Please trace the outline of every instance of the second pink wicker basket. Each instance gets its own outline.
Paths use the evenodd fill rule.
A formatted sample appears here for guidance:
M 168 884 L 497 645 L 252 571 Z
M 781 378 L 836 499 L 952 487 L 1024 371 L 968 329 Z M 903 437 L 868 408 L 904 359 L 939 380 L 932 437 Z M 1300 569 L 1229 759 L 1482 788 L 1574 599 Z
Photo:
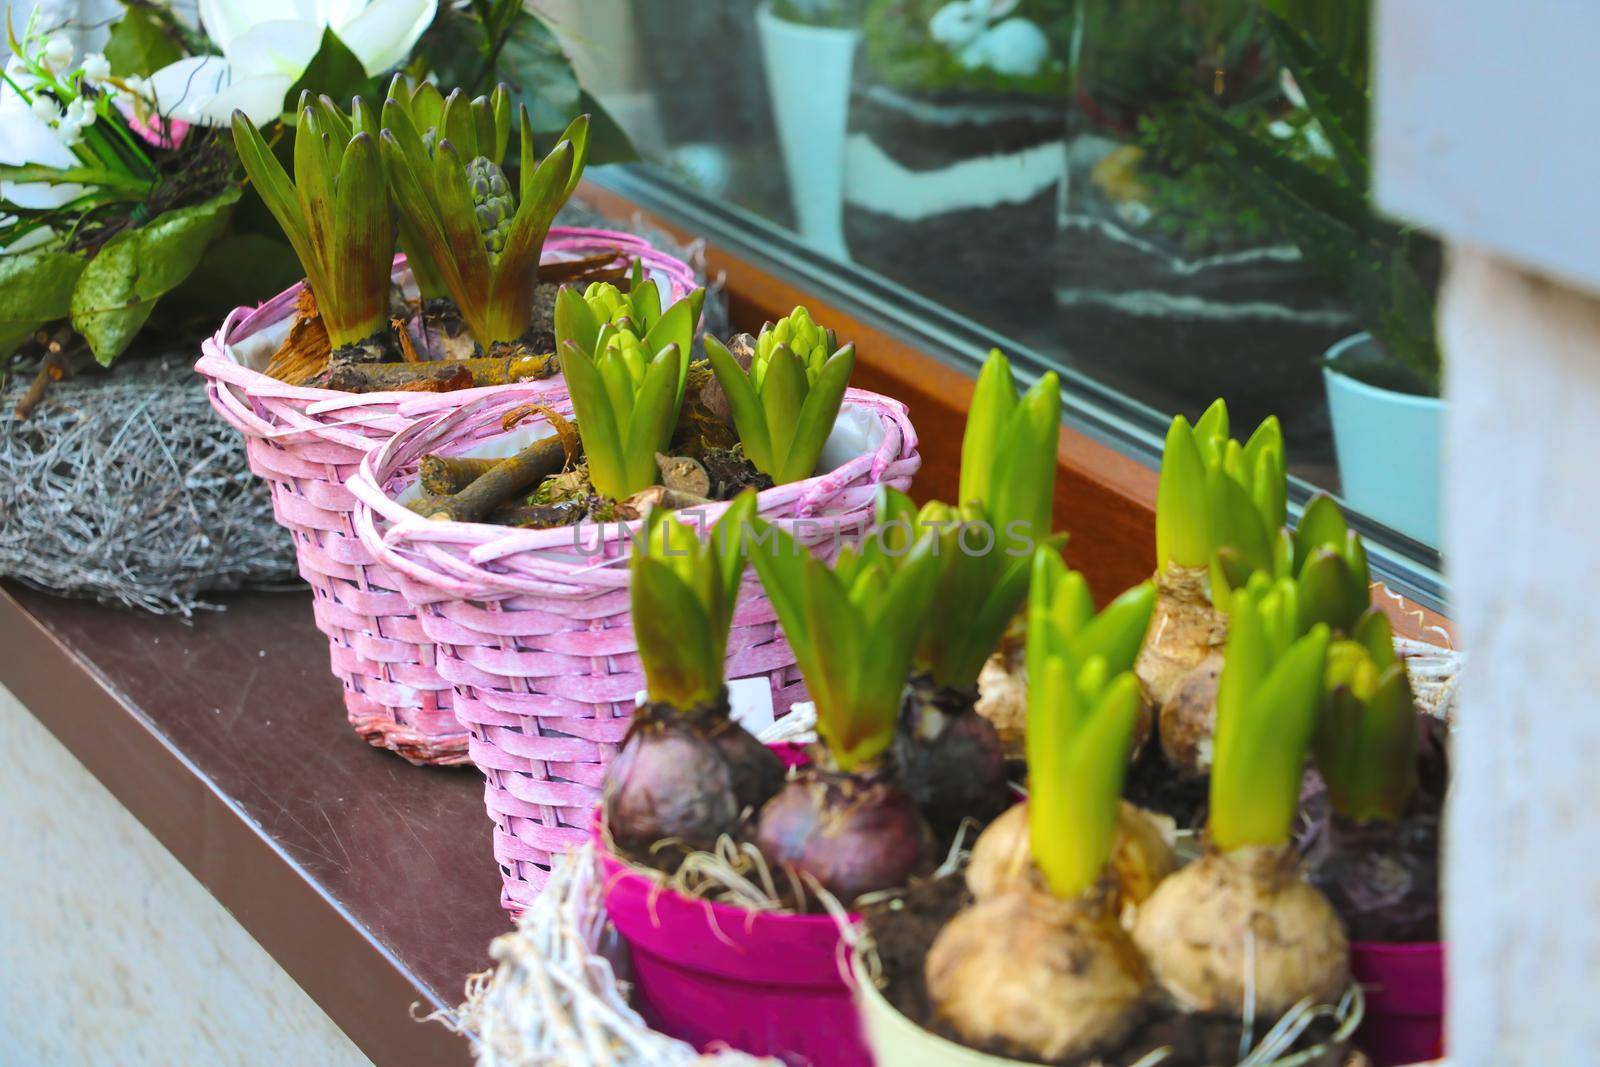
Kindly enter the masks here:
M 421 628 L 437 642 L 437 671 L 454 686 L 456 713 L 470 732 L 469 753 L 486 778 L 485 804 L 495 824 L 495 851 L 503 876 L 502 904 L 515 912 L 527 907 L 545 882 L 551 857 L 585 840 L 607 760 L 623 739 L 643 680 L 629 615 L 629 550 L 639 523 L 588 524 L 551 530 L 521 530 L 485 524 L 427 521 L 403 506 L 421 456 L 432 453 L 509 454 L 519 445 L 501 430 L 501 416 L 518 402 L 502 395 L 404 430 L 369 455 L 348 485 L 360 501 L 356 525 L 367 549 L 396 575 L 400 590 L 419 612 Z M 826 474 L 761 492 L 758 511 L 818 550 L 829 551 L 840 537 L 866 528 L 880 483 L 905 489 L 920 464 L 916 436 L 902 403 L 851 389 L 825 457 Z M 727 678 L 767 677 L 777 715 L 805 694 L 768 600 L 749 572 L 735 615 L 728 649 Z M 530 420 L 515 431 L 525 438 L 553 432 L 545 422 Z M 703 508 L 700 521 L 713 523 L 727 504 Z M 571 405 L 564 397 L 552 407 L 567 415 Z
M 355 730 L 373 745 L 391 750 L 415 763 L 459 764 L 468 763 L 467 735 L 451 710 L 452 688 L 434 669 L 432 641 L 424 634 L 410 605 L 355 535 L 351 515 L 355 503 L 344 484 L 369 449 L 417 420 L 453 409 L 500 390 L 513 389 L 523 401 L 564 391 L 560 380 L 437 394 L 383 392 L 360 395 L 287 385 L 260 372 L 290 326 L 299 286 L 254 309 L 238 308 L 206 343 L 195 369 L 205 377 L 213 408 L 245 436 L 250 468 L 270 485 L 276 518 L 293 536 L 301 574 L 313 588 L 315 622 L 329 640 L 332 671 L 342 681 L 346 713 Z M 648 273 L 676 300 L 695 286 L 694 273 L 685 263 L 660 253 L 636 236 L 612 231 L 553 227 L 543 250 L 547 262 L 617 249 L 619 260 L 641 259 Z M 407 277 L 401 256 L 396 260 L 397 284 Z

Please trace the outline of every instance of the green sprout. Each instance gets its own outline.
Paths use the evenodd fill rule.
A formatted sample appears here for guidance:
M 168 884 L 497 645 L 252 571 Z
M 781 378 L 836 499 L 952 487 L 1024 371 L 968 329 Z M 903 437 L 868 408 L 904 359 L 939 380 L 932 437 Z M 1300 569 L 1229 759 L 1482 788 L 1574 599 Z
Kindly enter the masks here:
M 911 545 L 897 567 L 890 569 L 877 554 L 842 546 L 831 569 L 784 529 L 757 518 L 748 545 L 750 556 L 793 652 L 816 709 L 819 735 L 839 770 L 850 773 L 883 755 L 892 743 L 912 655 L 933 598 L 939 568 L 931 540 L 924 538 Z
M 979 376 L 963 436 L 958 496 L 959 504 L 981 503 L 996 526 L 997 532 L 1031 547 L 1043 542 L 1051 528 L 1061 405 L 1059 379 L 1055 372 L 1045 373 L 1020 399 L 1009 363 L 997 348 L 991 352 Z
M 777 324 L 765 324 L 756 340 L 751 366 L 747 373 L 723 344 L 707 336 L 706 349 L 715 375 L 725 394 L 748 460 L 779 485 L 811 476 L 839 412 L 854 362 L 854 344 L 837 347 L 834 331 L 817 326 L 804 307 L 797 307 Z
M 1275 572 L 1287 549 L 1279 534 L 1286 518 L 1287 488 L 1282 431 L 1275 415 L 1264 420 L 1244 445 L 1231 437 L 1226 402 L 1216 400 L 1192 428 L 1183 416 L 1175 417 L 1166 436 L 1156 506 L 1158 567 L 1213 568 L 1212 602 L 1225 611 L 1229 576 L 1217 573 L 1217 555 L 1223 549 L 1240 583 L 1256 570 Z
M 308 93 L 301 95 L 293 154 L 294 178 L 292 182 L 254 124 L 239 110 L 233 116 L 233 140 L 248 176 L 296 252 L 334 349 L 369 342 L 388 328 L 390 276 L 395 245 L 395 229 L 377 141 L 377 117 L 359 97 L 354 100 L 352 116 L 346 116 L 326 97 L 314 98 Z
M 1418 735 L 1415 702 L 1405 667 L 1396 655 L 1391 627 L 1385 615 L 1375 610 L 1362 616 L 1348 639 L 1334 642 L 1329 648 L 1324 709 L 1312 744 L 1316 763 L 1326 783 L 1334 811 L 1357 822 L 1396 821 L 1403 817 L 1418 784 L 1417 765 Z
M 427 151 L 433 151 L 442 129 L 457 149 L 476 162 L 480 157 L 496 168 L 501 167 L 509 144 L 511 108 L 509 89 L 502 83 L 488 96 L 480 96 L 468 102 L 460 89 L 453 91 L 447 100 L 435 84 L 423 80 L 412 84 L 401 74 L 392 80 L 383 112 L 383 128 L 417 131 Z M 408 216 L 402 213 L 398 220 L 399 242 L 424 300 L 447 298 L 450 294 L 418 235 L 413 231 Z M 491 207 L 496 213 L 487 217 L 480 206 L 480 228 L 485 220 L 502 228 L 515 208 L 507 186 Z M 505 186 L 503 173 L 495 187 Z M 479 189 L 475 183 L 474 198 L 477 202 Z
M 1213 845 L 1224 852 L 1251 846 L 1277 847 L 1288 843 L 1297 808 L 1306 755 L 1318 722 L 1331 633 L 1323 622 L 1304 629 L 1298 590 L 1294 581 L 1257 572 L 1231 599 L 1229 632 L 1216 700 L 1217 715 L 1208 825 Z
M 704 290 L 696 290 L 663 312 L 653 282 L 643 282 L 625 298 L 612 286 L 595 283 L 581 296 L 571 287 L 563 287 L 556 300 L 555 331 L 558 355 L 566 379 L 593 486 L 601 495 L 622 500 L 656 483 L 659 472 L 655 456 L 669 446 L 682 404 L 694 330 L 703 304 Z
M 937 686 L 956 689 L 974 685 L 984 665 L 1005 632 L 1027 592 L 1031 564 L 1029 551 L 1005 548 L 998 542 L 994 524 L 979 502 L 958 509 L 940 501 L 927 502 L 919 509 L 906 494 L 885 486 L 880 488 L 876 511 L 880 532 L 864 541 L 863 552 L 880 557 L 891 570 L 905 562 L 904 547 L 925 537 L 933 544 L 939 571 L 931 610 L 913 658 L 914 670 L 930 675 Z M 1058 549 L 1065 535 L 1049 540 Z
M 685 711 L 715 703 L 723 693 L 727 641 L 744 566 L 742 531 L 754 513 L 755 492 L 747 491 L 736 498 L 705 538 L 661 507 L 652 510 L 647 520 L 644 539 L 631 558 L 631 613 L 650 700 Z
M 1309 503 L 1293 533 L 1284 537 L 1290 551 L 1278 553 L 1272 578 L 1293 593 L 1295 627 L 1302 634 L 1324 625 L 1330 634 L 1323 702 L 1312 747 L 1336 812 L 1359 822 L 1400 819 L 1416 788 L 1417 733 L 1415 703 L 1403 663 L 1397 659 L 1390 621 L 1371 604 L 1369 567 L 1361 537 L 1350 529 L 1333 498 L 1320 494 Z M 1249 574 L 1229 547 L 1218 549 L 1219 566 L 1234 589 L 1263 577 L 1263 573 Z
M 1072 899 L 1098 881 L 1115 843 L 1123 782 L 1140 706 L 1140 691 L 1132 669 L 1155 605 L 1156 589 L 1151 581 L 1129 590 L 1097 614 L 1084 576 L 1068 569 L 1057 551 L 1042 546 L 1033 553 L 1026 655 L 1028 690 L 1026 753 L 1030 771 L 1029 830 L 1034 860 L 1054 895 Z
M 589 116 L 575 119 L 543 161 L 537 157 L 527 107 L 519 107 L 520 185 L 515 196 L 499 165 L 509 140 L 509 98 L 503 93 L 469 102 L 460 92 L 443 101 L 428 138 L 418 124 L 433 116 L 433 96 L 420 89 L 408 96 L 402 84 L 394 87 L 384 108 L 382 137 L 383 159 L 401 218 L 402 239 L 421 288 L 440 287 L 454 302 L 473 337 L 484 350 L 520 342 L 532 326 L 536 283 L 543 243 L 556 214 L 581 179 L 589 142 Z
M 1370 608 L 1370 570 L 1364 546 L 1358 534 L 1350 529 L 1333 498 L 1320 493 L 1309 502 L 1293 532 L 1280 531 L 1269 574 L 1275 578 L 1292 578 L 1297 586 L 1302 630 L 1318 622 L 1327 624 L 1336 636 L 1349 635 Z M 1255 569 L 1233 545 L 1218 547 L 1213 574 L 1220 575 L 1227 589 L 1236 589 L 1247 584 Z
M 695 332 L 703 307 L 705 291 L 698 288 L 663 311 L 660 291 L 654 280 L 645 278 L 641 262 L 636 258 L 630 270 L 629 287 L 625 293 L 610 283 L 592 282 L 580 295 L 575 288 L 566 285 L 558 292 L 554 316 L 558 349 L 568 340 L 593 361 L 610 346 L 639 354 L 644 364 L 654 360 L 668 345 L 675 346 L 680 361 L 673 404 L 682 405 Z M 676 421 L 675 417 L 657 446 L 664 451 L 670 442 Z
M 1333 498 L 1319 493 L 1307 506 L 1293 534 L 1293 567 L 1300 591 L 1303 622 L 1307 628 L 1317 622 L 1324 622 L 1337 634 L 1350 634 L 1370 605 L 1370 571 L 1364 547 L 1359 535 L 1350 529 Z
M 876 512 L 881 532 L 869 540 L 867 551 L 876 551 L 891 569 L 902 558 L 882 551 L 885 543 L 908 545 L 926 535 L 932 538 L 941 569 L 932 609 L 914 658 L 915 669 L 930 675 L 938 686 L 957 689 L 973 685 L 1027 593 L 1034 549 L 1044 544 L 1058 551 L 1066 535 L 1050 535 L 1060 417 L 1059 379 L 1049 372 L 1019 399 L 1007 360 L 995 350 L 982 370 L 964 435 L 959 507 L 932 500 L 918 510 L 907 495 L 887 487 L 881 488 Z

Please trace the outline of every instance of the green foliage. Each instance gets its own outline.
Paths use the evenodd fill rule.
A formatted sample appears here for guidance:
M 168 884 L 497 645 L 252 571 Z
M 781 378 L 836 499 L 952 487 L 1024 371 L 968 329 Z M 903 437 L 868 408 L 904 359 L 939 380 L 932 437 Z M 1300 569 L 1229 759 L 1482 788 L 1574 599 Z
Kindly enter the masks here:
M 1151 581 L 1127 591 L 1097 615 L 1087 584 L 1080 573 L 1068 570 L 1056 551 L 1043 546 L 1033 554 L 1026 653 L 1028 705 L 1025 737 L 1030 775 L 1030 837 L 1035 861 L 1054 894 L 1067 899 L 1083 893 L 1099 879 L 1115 841 L 1123 782 L 1139 710 L 1140 692 L 1132 668 L 1154 607 L 1156 591 Z
M 1197 256 L 1289 240 L 1278 215 L 1242 193 L 1235 178 L 1215 162 L 1214 134 L 1192 114 L 1197 107 L 1220 113 L 1251 136 L 1273 143 L 1278 151 L 1311 168 L 1324 171 L 1330 164 L 1325 141 L 1308 117 L 1285 112 L 1277 76 L 1283 65 L 1260 14 L 1271 9 L 1295 23 L 1364 78 L 1368 14 L 1368 0 L 1216 0 L 1203 4 L 1129 4 L 1113 0 L 1083 0 L 1078 6 L 1081 45 L 1075 52 L 1075 82 L 1079 99 L 1094 102 L 1080 113 L 1084 119 L 1104 125 L 1113 137 L 1130 127 L 1137 128 L 1137 201 L 1149 210 L 1135 217 L 1141 232 L 1165 238 L 1185 254 Z
M 104 53 L 115 76 L 125 78 L 131 76 L 145 77 L 179 60 L 186 54 L 181 42 L 170 32 L 167 25 L 151 8 L 129 5 L 119 19 L 111 25 Z
M 854 364 L 854 344 L 837 347 L 833 331 L 819 328 L 801 306 L 776 324 L 765 324 L 756 341 L 751 367 L 747 373 L 721 343 L 707 336 L 706 348 L 713 370 L 726 395 L 746 455 L 757 469 L 783 484 L 812 476 L 836 418 Z
M 1359 822 L 1399 820 L 1404 814 L 1417 787 L 1418 716 L 1405 667 L 1395 653 L 1393 633 L 1384 614 L 1373 609 L 1361 618 L 1348 639 L 1335 642 L 1328 652 L 1324 707 L 1312 745 L 1317 765 L 1326 783 L 1335 812 Z
M 866 59 L 872 72 L 883 84 L 908 92 L 962 91 L 1020 93 L 1048 97 L 1064 97 L 1070 89 L 1067 67 L 1058 63 L 1031 77 L 1006 76 L 990 69 L 966 69 L 950 48 L 930 37 L 929 22 L 949 0 L 869 0 L 863 23 Z M 1012 16 L 1030 19 L 1042 29 L 1052 44 L 1052 55 L 1065 56 L 1070 49 L 1076 6 L 1051 0 L 1022 0 Z
M 81 66 L 47 63 L 47 46 L 35 20 L 27 25 L 20 40 L 8 33 L 13 56 L 6 90 L 24 105 L 53 113 L 72 162 L 62 167 L 36 163 L 0 164 L 0 180 L 73 187 L 64 203 L 50 207 L 26 207 L 6 202 L 0 223 L 0 247 L 32 243 L 32 250 L 0 257 L 0 353 L 8 355 L 43 325 L 67 318 L 102 364 L 109 364 L 125 350 L 164 297 L 192 275 L 213 241 L 227 228 L 238 194 L 232 153 L 203 131 L 195 131 L 180 149 L 159 149 L 134 134 L 123 106 L 139 106 L 120 79 L 144 74 L 183 55 L 187 38 L 165 9 L 136 7 L 112 25 L 106 50 L 114 77 L 106 81 L 91 80 Z
M 1061 404 L 1057 375 L 1047 373 L 1019 399 L 1008 361 L 995 350 L 981 372 L 964 433 L 958 507 L 932 500 L 918 511 L 907 496 L 891 489 L 881 490 L 878 504 L 879 542 L 903 529 L 908 539 L 932 538 L 940 570 L 934 601 L 914 659 L 917 670 L 929 673 L 938 685 L 959 688 L 973 684 L 1026 595 L 1034 550 L 1043 544 L 1057 553 L 1066 536 L 1050 534 Z
M 1270 567 L 1264 569 L 1251 562 L 1231 544 L 1217 547 L 1213 562 L 1213 589 L 1234 590 L 1246 585 L 1256 571 L 1266 569 L 1273 578 L 1291 578 L 1296 586 L 1302 631 L 1319 622 L 1327 624 L 1335 636 L 1350 635 L 1370 605 L 1370 572 L 1364 546 L 1358 534 L 1350 529 L 1332 497 L 1320 493 L 1309 502 L 1292 534 L 1281 530 L 1275 543 Z
M 473 0 L 464 6 L 443 5 L 407 71 L 416 77 L 431 73 L 440 84 L 458 86 L 470 95 L 500 82 L 506 85 L 513 103 L 528 108 L 533 134 L 546 140 L 568 127 L 575 117 L 585 113 L 593 118 L 587 155 L 592 163 L 632 162 L 639 158 L 626 134 L 592 95 L 581 87 L 570 58 L 544 18 L 523 5 L 522 0 Z
M 1232 604 L 1237 604 L 1240 588 L 1271 588 L 1278 627 L 1282 633 L 1328 632 L 1330 638 L 1322 708 L 1313 745 L 1336 812 L 1360 821 L 1400 818 L 1415 788 L 1417 739 L 1414 701 L 1404 667 L 1395 654 L 1392 631 L 1385 616 L 1370 603 L 1370 571 L 1362 540 L 1348 525 L 1332 498 L 1319 493 L 1307 506 L 1292 534 L 1282 534 L 1272 571 L 1250 570 L 1229 547 L 1218 549 L 1216 570 L 1234 590 Z M 1218 751 L 1221 735 L 1219 694 Z M 1236 611 L 1229 626 L 1238 627 Z
M 657 482 L 656 454 L 668 448 L 682 404 L 694 331 L 703 306 L 704 290 L 696 290 L 663 311 L 654 281 L 644 281 L 638 263 L 627 296 L 607 283 L 592 283 L 582 296 L 569 285 L 558 293 L 555 311 L 555 334 L 560 361 L 570 390 L 592 482 L 598 493 L 622 500 Z
M 938 685 L 957 688 L 973 685 L 1027 593 L 1034 541 L 1024 538 L 1008 539 L 989 517 L 981 501 L 958 508 L 933 500 L 919 508 L 905 494 L 886 486 L 880 489 L 876 508 L 878 532 L 863 543 L 862 552 L 892 570 L 902 563 L 909 545 L 925 539 L 931 541 L 939 572 L 932 604 L 913 658 L 914 669 L 930 674 Z M 1042 542 L 1056 552 L 1065 541 L 1064 533 Z
M 1388 362 L 1381 369 L 1355 364 L 1346 369 L 1377 384 L 1437 395 L 1441 359 L 1434 330 L 1433 296 L 1418 270 L 1422 244 L 1410 228 L 1383 219 L 1371 208 L 1366 144 L 1370 103 L 1366 92 L 1341 68 L 1341 64 L 1283 19 L 1269 13 L 1264 19 L 1277 53 L 1304 97 L 1306 109 L 1325 137 L 1338 165 L 1331 174 L 1286 155 L 1274 140 L 1245 130 L 1215 108 L 1198 108 L 1195 115 L 1215 136 L 1213 158 L 1246 194 L 1275 215 L 1308 262 L 1336 285 L 1356 309 L 1358 317 L 1380 343 Z
M 523 338 L 533 322 L 535 284 L 544 240 L 556 214 L 579 183 L 588 153 L 588 117 L 576 118 L 553 149 L 542 160 L 537 157 L 527 108 L 519 107 L 520 147 L 520 184 L 516 208 L 495 251 L 485 244 L 466 164 L 505 151 L 509 135 L 509 101 L 505 93 L 468 102 L 464 93 L 445 99 L 431 138 L 417 124 L 431 116 L 431 97 L 408 96 L 398 75 L 383 111 L 383 161 L 402 220 L 401 231 L 409 258 L 418 262 L 430 285 L 440 285 L 455 303 L 475 340 L 487 351 L 496 343 L 512 344 Z
M 327 98 L 313 99 L 302 95 L 294 144 L 293 183 L 252 122 L 241 112 L 234 112 L 234 142 L 249 178 L 297 254 L 334 347 L 362 342 L 387 328 L 390 274 L 395 245 L 393 212 L 376 141 L 377 116 L 357 97 L 352 116 L 346 116 Z
M 41 249 L 17 254 L 0 255 L 0 358 L 10 356 L 18 346 L 42 326 L 68 316 L 73 289 L 86 264 L 84 256 Z
M 631 268 L 627 293 L 606 282 L 591 283 L 581 296 L 571 287 L 563 287 L 557 298 L 555 312 L 555 332 L 558 343 L 569 339 L 591 357 L 610 343 L 623 343 L 622 338 L 632 337 L 651 360 L 667 345 L 674 345 L 684 359 L 678 379 L 675 404 L 681 404 L 686 385 L 688 361 L 704 301 L 704 289 L 695 290 L 663 311 L 662 295 L 655 281 L 645 277 L 641 262 L 636 259 Z M 612 326 L 612 331 L 601 337 L 604 326 Z M 666 448 L 671 431 L 659 447 Z
M 1282 430 L 1275 416 L 1264 419 L 1245 444 L 1231 438 L 1226 402 L 1218 399 L 1192 428 L 1183 416 L 1175 417 L 1167 434 L 1159 480 L 1156 513 L 1158 566 L 1213 567 L 1212 596 L 1218 608 L 1225 611 L 1229 585 L 1216 570 L 1219 553 L 1245 577 L 1257 570 L 1274 571 L 1275 561 L 1287 553 L 1278 533 L 1286 517 L 1287 489 Z
M 1349 529 L 1336 503 L 1326 494 L 1318 494 L 1307 506 L 1293 534 L 1293 566 L 1300 593 L 1304 627 L 1320 622 L 1326 623 L 1335 634 L 1350 634 L 1370 604 L 1370 573 L 1364 546 L 1358 534 Z
M 461 89 L 452 90 L 447 120 L 447 100 L 435 84 L 425 81 L 411 82 L 399 74 L 391 81 L 383 111 L 383 126 L 397 130 L 401 143 L 409 145 L 414 131 L 428 152 L 432 150 L 443 133 L 472 164 L 482 160 L 496 168 L 503 164 L 510 136 L 511 109 L 509 95 L 502 85 L 491 94 L 469 100 Z M 446 298 L 450 295 L 419 233 L 414 231 L 408 213 L 400 212 L 397 219 L 399 242 L 424 300 Z M 510 209 L 514 217 L 514 199 Z
M 723 691 L 726 647 L 744 563 L 743 531 L 755 511 L 755 492 L 749 490 L 737 497 L 705 539 L 665 509 L 653 509 L 647 520 L 644 539 L 631 558 L 631 616 L 650 699 L 684 711 L 713 703 Z
M 1322 705 L 1324 668 L 1331 636 L 1323 623 L 1303 630 L 1297 589 L 1291 579 L 1274 579 L 1259 571 L 1230 600 L 1228 637 L 1216 700 L 1217 714 L 1208 824 L 1212 844 L 1224 851 L 1253 846 L 1278 847 L 1288 843 L 1297 809 L 1305 761 Z
M 209 245 L 225 230 L 232 207 L 241 194 L 236 186 L 202 203 L 162 213 L 141 227 L 124 230 L 103 245 L 78 275 L 70 300 L 71 325 L 85 338 L 98 362 L 109 366 L 128 346 L 155 309 L 157 302 L 191 275 Z
M 905 558 L 891 569 L 878 551 L 842 547 L 831 569 L 784 529 L 756 518 L 753 535 L 747 541 L 748 552 L 795 656 L 817 711 L 818 733 L 840 770 L 850 772 L 881 756 L 891 744 L 915 645 L 932 602 L 939 567 L 929 538 L 905 547 Z
M 1040 544 L 1050 532 L 1061 409 L 1059 378 L 1055 371 L 1044 374 L 1019 400 L 1008 360 L 996 349 L 991 352 L 980 374 L 964 431 L 958 492 L 960 505 L 981 504 L 1001 535 Z

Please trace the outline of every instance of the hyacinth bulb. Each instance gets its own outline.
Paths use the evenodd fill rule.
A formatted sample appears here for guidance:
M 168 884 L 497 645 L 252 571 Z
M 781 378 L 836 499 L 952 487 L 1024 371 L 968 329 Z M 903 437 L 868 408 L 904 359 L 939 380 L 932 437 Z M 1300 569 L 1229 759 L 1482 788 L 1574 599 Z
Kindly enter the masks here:
M 465 167 L 479 231 L 483 236 L 486 249 L 493 254 L 498 254 L 504 246 L 510 227 L 510 222 L 516 211 L 516 202 L 509 183 L 500 167 L 487 157 L 480 156 L 471 160 Z
M 1113 913 L 1123 913 L 1147 900 L 1157 885 L 1178 867 L 1170 839 L 1173 831 L 1170 820 L 1122 800 L 1119 811 L 1116 838 L 1107 866 L 1107 905 Z M 970 892 L 980 900 L 1012 889 L 1045 890 L 1044 882 L 1034 863 L 1029 832 L 1027 801 L 1013 806 L 986 828 L 974 844 L 965 877 Z
M 1161 882 L 1139 911 L 1132 935 L 1161 986 L 1183 1009 L 1241 1016 L 1252 1004 L 1258 1018 L 1276 1018 L 1305 997 L 1318 1004 L 1336 1001 L 1349 983 L 1348 943 L 1338 917 L 1325 897 L 1301 877 L 1296 856 L 1288 849 L 1253 848 L 1229 853 L 1211 852 Z
M 1092 1055 L 1122 1042 L 1137 1021 L 1141 1009 L 1151 998 L 1151 977 L 1141 957 L 1113 917 L 1093 899 L 1062 900 L 1040 891 L 1013 888 L 986 898 L 963 910 L 940 931 L 926 958 L 925 979 L 936 1013 L 969 1042 L 998 1046 L 1010 1053 L 1047 1061 Z

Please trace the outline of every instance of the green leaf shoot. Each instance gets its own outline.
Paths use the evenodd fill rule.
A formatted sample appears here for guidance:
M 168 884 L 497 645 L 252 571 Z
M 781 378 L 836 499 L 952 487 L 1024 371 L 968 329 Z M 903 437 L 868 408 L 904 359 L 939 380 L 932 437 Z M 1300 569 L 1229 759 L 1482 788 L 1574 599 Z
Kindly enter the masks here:
M 1324 669 L 1331 637 L 1326 626 L 1318 624 L 1302 632 L 1294 582 L 1259 572 L 1231 598 L 1229 632 L 1217 697 L 1217 718 L 1208 823 L 1212 844 L 1224 852 L 1246 847 L 1281 847 L 1289 842 L 1299 797 L 1305 762 L 1322 706 Z
M 743 568 L 743 530 L 754 514 L 755 494 L 749 490 L 735 500 L 705 537 L 665 509 L 654 509 L 647 518 L 644 536 L 631 558 L 631 616 L 650 699 L 685 711 L 715 703 L 723 692 L 726 648 Z
M 817 326 L 804 307 L 797 307 L 779 322 L 765 324 L 755 342 L 751 366 L 746 372 L 723 344 L 708 336 L 706 346 L 712 369 L 725 394 L 747 457 L 756 468 L 781 485 L 810 477 L 815 471 L 825 443 L 834 426 L 854 364 L 854 345 L 838 346 L 833 331 Z
M 1097 615 L 1084 576 L 1067 568 L 1057 552 L 1042 546 L 1032 555 L 1027 646 L 1028 702 L 1025 737 L 1030 774 L 1029 823 L 1033 858 L 1052 893 L 1066 900 L 1082 894 L 1100 879 L 1115 841 L 1122 789 L 1141 698 L 1132 665 L 1155 604 L 1155 585 L 1149 581 L 1123 594 Z
M 815 557 L 783 527 L 754 519 L 747 552 L 771 601 L 816 706 L 819 736 L 839 769 L 849 773 L 881 757 L 891 744 L 915 645 L 932 602 L 938 569 L 929 537 L 915 542 L 892 573 L 881 560 L 863 555 L 855 546 L 842 546 L 833 567 Z
M 378 147 L 369 131 L 354 132 L 353 123 L 326 100 L 302 96 L 293 154 L 295 176 L 292 182 L 254 125 L 241 111 L 233 115 L 233 135 L 239 157 L 254 187 L 294 248 L 335 348 L 365 341 L 388 327 L 390 275 L 395 245 L 395 230 Z

